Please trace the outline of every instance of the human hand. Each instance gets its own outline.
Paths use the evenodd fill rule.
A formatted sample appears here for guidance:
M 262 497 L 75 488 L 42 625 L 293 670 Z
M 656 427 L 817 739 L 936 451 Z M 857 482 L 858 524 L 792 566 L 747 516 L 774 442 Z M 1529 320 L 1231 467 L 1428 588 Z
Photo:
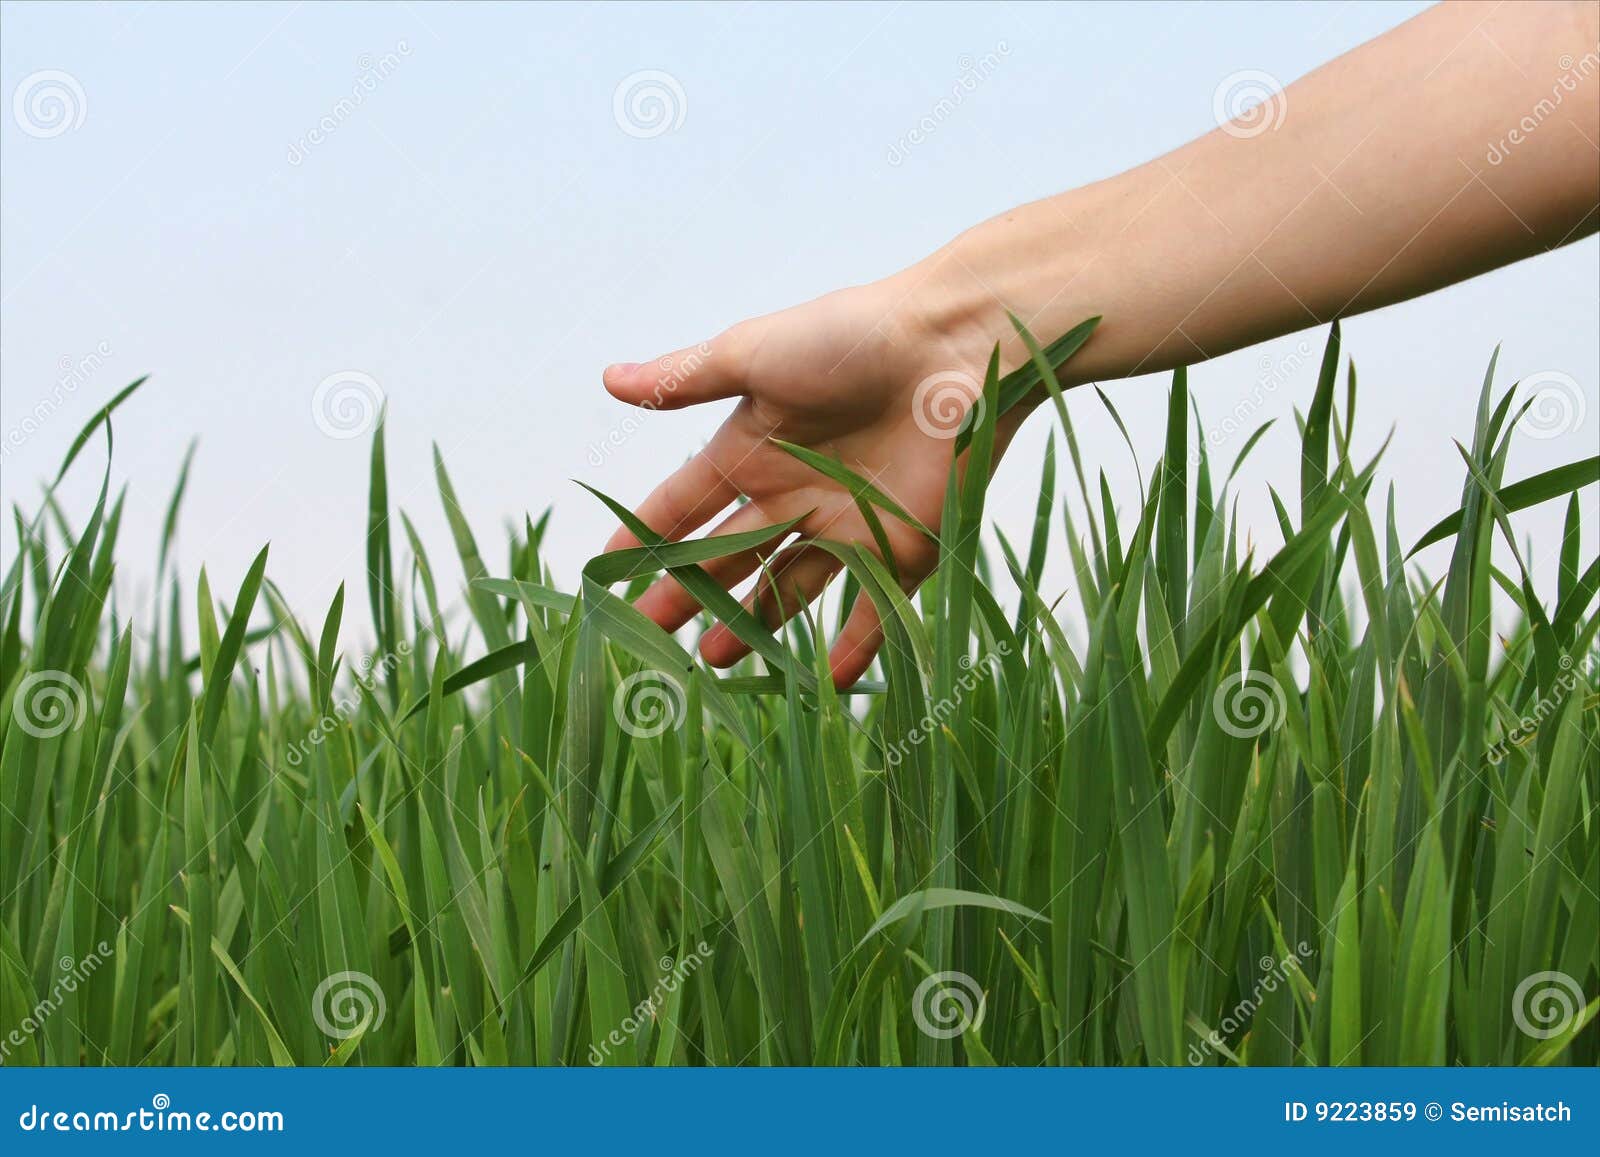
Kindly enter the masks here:
M 746 604 L 769 628 L 789 619 L 819 595 L 843 566 L 835 556 L 810 544 L 815 538 L 856 544 L 881 553 L 850 492 L 771 443 L 772 437 L 817 449 L 866 478 L 928 527 L 938 528 L 957 433 L 978 396 L 989 353 L 979 332 L 944 323 L 928 310 L 912 274 L 846 290 L 788 310 L 741 323 L 712 341 L 649 363 L 610 366 L 603 377 L 607 390 L 620 400 L 648 408 L 674 409 L 737 396 L 740 402 L 705 448 L 659 485 L 635 511 L 644 524 L 670 540 L 685 538 L 742 496 L 748 500 L 717 525 L 712 534 L 738 533 L 801 518 L 793 538 L 703 564 L 705 570 L 730 590 L 764 565 L 766 569 Z M 882 642 L 878 618 L 870 599 L 861 596 L 829 653 L 835 685 L 846 687 L 864 674 Z M 931 572 L 937 563 L 937 546 L 913 528 L 886 513 L 881 519 L 902 584 L 909 592 Z M 646 590 L 637 608 L 668 631 L 679 629 L 700 610 L 696 600 L 670 575 Z M 706 661 L 721 668 L 739 661 L 750 649 L 720 623 L 704 635 L 699 648 Z M 1021 406 L 1000 421 L 996 447 L 1003 447 L 1024 414 Z M 616 531 L 606 550 L 641 545 L 625 528 Z

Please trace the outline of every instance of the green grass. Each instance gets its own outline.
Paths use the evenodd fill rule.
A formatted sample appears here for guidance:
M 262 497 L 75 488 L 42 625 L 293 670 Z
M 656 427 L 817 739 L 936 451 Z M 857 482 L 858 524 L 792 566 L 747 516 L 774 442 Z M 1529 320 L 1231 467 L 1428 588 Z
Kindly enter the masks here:
M 175 493 L 158 556 L 171 599 L 155 622 L 123 622 L 110 595 L 123 499 L 106 491 L 80 530 L 54 502 L 16 520 L 21 543 L 0 590 L 0 1045 L 8 1064 L 1595 1064 L 1600 1057 L 1600 718 L 1596 698 L 1599 558 L 1582 559 L 1576 490 L 1600 481 L 1597 458 L 1510 483 L 1502 478 L 1519 402 L 1487 380 L 1464 466 L 1461 506 L 1427 537 L 1455 543 L 1442 577 L 1415 570 L 1369 464 L 1348 456 L 1355 373 L 1342 380 L 1337 327 L 1303 422 L 1299 495 L 1274 496 L 1285 545 L 1252 556 L 1196 429 L 1182 371 L 1170 396 L 1166 450 L 1130 516 L 1089 481 L 1059 392 L 1031 541 L 984 556 L 982 470 L 950 485 L 937 575 L 910 598 L 872 553 L 841 544 L 849 598 L 872 598 L 890 626 L 880 671 L 847 697 L 832 691 L 819 644 L 841 608 L 774 637 L 745 615 L 730 620 L 759 656 L 719 677 L 627 603 L 663 567 L 712 599 L 701 563 L 748 541 L 661 543 L 592 560 L 575 594 L 555 590 L 539 555 L 544 523 L 527 522 L 494 572 L 435 463 L 458 560 L 429 560 L 409 521 L 391 519 L 381 425 L 373 443 L 367 559 L 372 657 L 340 654 L 343 590 L 321 623 L 298 623 L 268 578 L 266 550 L 241 580 L 184 587 L 165 564 L 183 487 Z M 1567 499 L 1554 600 L 1539 601 L 1511 528 L 1517 509 Z M 1003 380 L 991 366 L 984 418 L 963 441 L 976 464 L 990 459 L 997 415 L 1089 337 L 1091 322 Z M 891 498 L 813 454 L 812 464 L 852 487 L 872 520 L 900 517 Z M 1070 551 L 1068 603 L 1038 588 L 1050 549 Z M 61 472 L 83 454 L 130 389 L 84 429 Z M 1021 598 L 1002 607 L 989 580 L 1003 566 Z M 1056 615 L 1087 625 L 1087 645 L 1072 647 Z M 463 591 L 471 629 L 440 606 Z M 1491 606 L 1515 612 L 1515 629 L 1491 630 Z

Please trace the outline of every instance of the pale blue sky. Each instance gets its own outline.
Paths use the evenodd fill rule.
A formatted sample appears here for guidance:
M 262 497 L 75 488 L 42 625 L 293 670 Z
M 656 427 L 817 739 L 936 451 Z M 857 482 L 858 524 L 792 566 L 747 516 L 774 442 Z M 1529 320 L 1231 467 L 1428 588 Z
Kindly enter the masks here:
M 130 602 L 153 567 L 164 503 L 188 437 L 201 435 L 178 550 L 186 577 L 206 561 L 220 590 L 231 590 L 259 545 L 273 540 L 271 572 L 304 614 L 319 615 L 341 578 L 361 605 L 367 439 L 330 439 L 312 417 L 318 383 L 345 370 L 369 375 L 388 397 L 392 497 L 412 515 L 455 584 L 427 446 L 437 440 L 493 568 L 504 568 L 501 526 L 555 502 L 550 558 L 567 584 L 609 530 L 597 504 L 568 480 L 579 477 L 631 503 L 711 432 L 726 407 L 649 416 L 618 451 L 590 451 L 629 416 L 598 385 L 605 362 L 642 359 L 710 336 L 735 320 L 898 270 L 974 222 L 1020 202 L 1115 173 L 1213 128 L 1213 94 L 1225 76 L 1260 69 L 1286 83 L 1423 8 L 1418 4 L 863 5 L 17 4 L 0 5 L 0 423 L 7 438 L 47 399 L 51 411 L 0 459 L 6 499 L 32 505 L 76 429 L 112 391 L 146 371 L 152 382 L 119 416 L 116 477 L 130 483 L 120 581 Z M 1454 505 L 1462 470 L 1450 438 L 1469 438 L 1476 387 L 1495 342 L 1503 342 L 1502 381 L 1553 370 L 1576 381 L 1586 421 L 1558 439 L 1518 438 L 1508 473 L 1514 478 L 1594 451 L 1600 420 L 1600 249 L 1594 238 L 1466 285 L 1349 323 L 1345 338 L 1361 369 L 1360 446 L 1371 449 L 1397 424 L 1388 460 L 1405 532 L 1414 535 Z M 1292 405 L 1306 403 L 1324 330 L 1213 361 L 1190 376 L 1208 423 L 1259 391 L 1264 366 L 1293 366 L 1252 419 L 1280 418 L 1243 473 L 1241 514 L 1267 541 L 1277 538 L 1264 485 L 1295 476 Z M 1041 413 L 1015 447 L 992 490 L 998 521 L 1019 531 L 1028 523 L 1046 421 Z M 625 132 L 613 112 L 619 83 L 644 69 L 669 74 L 674 128 Z M 1123 446 L 1091 392 L 1073 396 L 1083 440 L 1131 509 L 1138 489 Z M 1127 418 L 1146 471 L 1159 453 L 1164 380 L 1136 379 L 1107 387 Z M 17 98 L 46 70 L 68 74 L 69 126 L 32 120 Z M 967 65 L 986 73 L 924 140 L 891 163 L 894 148 L 958 83 Z M 99 466 L 87 461 L 65 493 L 70 512 L 85 513 Z M 1523 522 L 1549 558 L 1561 511 L 1551 506 Z M 89 360 L 84 382 L 61 388 L 61 364 Z M 1590 494 L 1587 554 L 1598 533 Z

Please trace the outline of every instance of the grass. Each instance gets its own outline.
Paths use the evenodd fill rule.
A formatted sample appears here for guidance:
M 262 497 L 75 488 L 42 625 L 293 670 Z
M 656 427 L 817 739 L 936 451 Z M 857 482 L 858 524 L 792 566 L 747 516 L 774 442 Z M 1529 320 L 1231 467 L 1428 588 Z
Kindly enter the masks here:
M 1502 478 L 1519 402 L 1485 381 L 1458 509 L 1426 537 L 1455 542 L 1443 577 L 1419 574 L 1371 487 L 1375 465 L 1349 458 L 1356 375 L 1342 378 L 1337 326 L 1304 420 L 1298 496 L 1274 496 L 1285 544 L 1267 557 L 1243 549 L 1179 371 L 1170 396 L 1166 450 L 1131 518 L 1089 482 L 1051 369 L 1089 337 L 1089 322 L 1002 380 L 991 365 L 984 417 L 962 440 L 979 467 L 993 455 L 994 417 L 1042 378 L 1049 383 L 1075 500 L 1058 495 L 1056 441 L 1044 464 L 1032 541 L 983 556 L 983 469 L 949 486 L 938 574 L 909 599 L 873 553 L 841 544 L 850 598 L 873 598 L 890 627 L 877 678 L 843 697 L 831 688 L 813 620 L 774 637 L 746 615 L 728 618 L 760 656 L 729 677 L 712 673 L 626 601 L 663 567 L 703 591 L 702 563 L 747 541 L 661 543 L 592 560 L 575 594 L 555 590 L 539 555 L 544 523 L 525 522 L 495 578 L 436 463 L 462 576 L 434 568 L 408 519 L 391 520 L 381 424 L 373 442 L 367 553 L 372 657 L 339 654 L 345 591 L 310 630 L 293 617 L 257 560 L 236 588 L 184 587 L 166 561 L 184 485 L 175 492 L 158 558 L 172 601 L 154 623 L 122 622 L 110 597 L 122 499 L 106 492 L 78 532 L 52 499 L 25 518 L 0 597 L 0 1053 L 8 1064 L 1254 1064 L 1596 1064 L 1600 983 L 1600 714 L 1596 710 L 1599 557 L 1582 562 L 1576 490 L 1600 480 L 1595 457 L 1509 484 Z M 1554 602 L 1540 602 L 1511 529 L 1517 509 L 1567 498 Z M 1083 647 L 1072 647 L 1040 582 L 1053 540 L 1070 552 Z M 901 517 L 894 503 L 830 459 L 793 451 L 853 489 L 870 520 Z M 137 383 L 101 411 L 74 443 L 62 474 L 104 428 Z M 449 630 L 440 593 L 464 591 L 472 628 Z M 1002 565 L 1021 596 L 1003 608 L 989 588 Z M 1496 602 L 1519 620 L 1499 637 L 1489 623 Z

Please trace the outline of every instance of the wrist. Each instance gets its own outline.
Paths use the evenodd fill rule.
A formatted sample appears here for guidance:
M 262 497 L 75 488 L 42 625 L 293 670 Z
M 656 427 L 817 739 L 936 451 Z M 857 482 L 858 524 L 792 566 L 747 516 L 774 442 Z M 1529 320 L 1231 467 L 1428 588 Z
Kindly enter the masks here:
M 997 342 L 1000 346 L 1002 373 L 1023 364 L 1029 356 L 1008 315 L 1020 318 L 1042 345 L 1091 316 L 1117 317 L 1115 275 L 1126 266 L 1134 237 L 1129 227 L 1134 218 L 1134 173 L 1017 208 L 967 230 L 900 275 L 911 311 L 925 331 L 958 350 L 967 362 L 984 366 Z M 1100 355 L 1104 334 L 1100 332 L 1060 374 L 1064 386 L 1119 374 L 1116 359 Z M 1123 311 L 1119 328 L 1127 324 L 1128 314 Z
M 1002 373 L 1022 365 L 1029 357 L 1007 314 L 1017 316 L 1043 346 L 1091 316 L 1104 318 L 1093 337 L 1057 375 L 1063 387 L 1168 369 L 1204 357 L 1186 336 L 1186 320 L 1199 301 L 1226 276 L 1228 253 L 1217 244 L 1219 228 L 1196 207 L 1158 162 L 1003 214 L 970 229 L 896 277 L 910 310 L 930 339 L 955 347 L 980 373 L 996 343 L 1000 344 Z

